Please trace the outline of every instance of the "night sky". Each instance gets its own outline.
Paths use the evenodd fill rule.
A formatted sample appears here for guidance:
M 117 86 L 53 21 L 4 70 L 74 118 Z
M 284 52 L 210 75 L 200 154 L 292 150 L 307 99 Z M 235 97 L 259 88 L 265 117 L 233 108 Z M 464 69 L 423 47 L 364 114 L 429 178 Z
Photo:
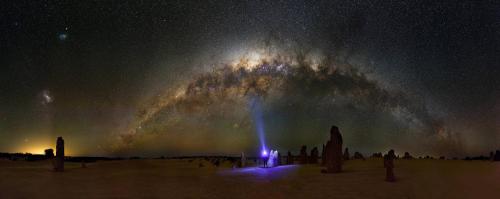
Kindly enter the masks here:
M 344 137 L 344 146 L 368 154 L 393 148 L 399 153 L 408 151 L 416 155 L 454 155 L 485 154 L 500 147 L 500 3 L 493 1 L 296 1 L 21 1 L 3 1 L 0 10 L 0 151 L 42 153 L 43 149 L 54 147 L 57 136 L 64 136 L 68 155 L 140 155 L 147 156 L 168 155 L 257 153 L 263 140 L 268 148 L 297 152 L 301 145 L 320 146 L 327 141 L 330 125 L 338 125 Z

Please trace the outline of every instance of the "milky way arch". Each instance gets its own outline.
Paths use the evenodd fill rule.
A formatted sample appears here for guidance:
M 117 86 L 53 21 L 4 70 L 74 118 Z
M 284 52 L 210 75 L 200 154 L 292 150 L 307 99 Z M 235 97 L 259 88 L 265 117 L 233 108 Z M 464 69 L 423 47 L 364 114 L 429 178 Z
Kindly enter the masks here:
M 402 91 L 384 89 L 376 80 L 371 80 L 355 66 L 331 57 L 297 51 L 292 53 L 263 51 L 248 52 L 227 63 L 216 65 L 206 72 L 190 77 L 185 83 L 174 87 L 152 99 L 139 110 L 134 121 L 126 132 L 119 135 L 123 145 L 131 145 L 145 135 L 189 134 L 194 131 L 202 131 L 206 134 L 225 132 L 241 131 L 249 133 L 254 131 L 250 114 L 249 100 L 259 98 L 263 103 L 265 122 L 273 124 L 268 127 L 267 131 L 288 131 L 289 135 L 276 133 L 280 136 L 286 136 L 289 141 L 291 136 L 307 141 L 308 135 L 298 135 L 298 131 L 308 131 L 307 127 L 316 132 L 320 126 L 336 122 L 345 123 L 352 129 L 358 128 L 365 133 L 379 133 L 387 139 L 394 139 L 394 142 L 400 142 L 403 136 L 407 141 L 416 138 L 420 140 L 439 137 L 443 132 L 443 125 L 429 114 L 425 105 L 421 101 L 412 99 Z M 322 136 L 310 135 L 318 138 L 309 140 L 309 142 L 318 142 Z M 350 136 L 354 139 L 364 139 L 364 136 Z M 386 140 L 379 144 L 387 144 Z M 363 144 L 362 140 L 357 142 Z

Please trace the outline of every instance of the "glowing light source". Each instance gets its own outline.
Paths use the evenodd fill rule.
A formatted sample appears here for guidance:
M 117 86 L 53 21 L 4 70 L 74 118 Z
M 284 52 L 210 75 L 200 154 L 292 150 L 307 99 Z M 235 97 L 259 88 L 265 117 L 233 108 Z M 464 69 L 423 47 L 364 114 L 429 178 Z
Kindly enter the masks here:
M 264 148 L 261 153 L 262 158 L 263 157 L 267 157 L 268 155 L 268 153 Z

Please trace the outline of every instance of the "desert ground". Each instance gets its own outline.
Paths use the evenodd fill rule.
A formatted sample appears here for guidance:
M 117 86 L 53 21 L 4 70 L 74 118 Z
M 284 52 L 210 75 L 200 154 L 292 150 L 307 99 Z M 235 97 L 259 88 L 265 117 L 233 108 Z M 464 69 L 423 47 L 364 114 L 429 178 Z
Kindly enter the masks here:
M 434 160 L 420 159 L 395 161 L 397 182 L 391 183 L 384 181 L 385 173 L 381 159 L 351 160 L 344 163 L 344 172 L 336 174 L 322 174 L 320 165 L 291 165 L 269 168 L 248 167 L 244 168 L 233 168 L 229 162 L 224 162 L 218 168 L 203 159 L 141 159 L 137 160 L 101 161 L 86 164 L 87 168 L 82 168 L 80 163 L 67 163 L 65 172 L 52 172 L 50 161 L 37 161 L 33 162 L 21 161 L 0 160 L 0 198 L 164 198 L 341 198 L 396 198 L 400 199 L 417 198 L 500 198 L 500 162 L 452 160 Z

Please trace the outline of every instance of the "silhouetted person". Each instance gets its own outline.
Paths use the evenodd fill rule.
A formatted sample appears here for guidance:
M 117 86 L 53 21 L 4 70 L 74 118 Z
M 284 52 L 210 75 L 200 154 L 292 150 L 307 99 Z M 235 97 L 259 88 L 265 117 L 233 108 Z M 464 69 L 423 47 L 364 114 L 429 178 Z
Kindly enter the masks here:
M 58 137 L 57 139 L 56 148 L 56 156 L 55 171 L 64 171 L 64 141 L 62 137 Z
M 267 163 L 269 159 L 269 155 L 266 150 L 262 155 L 262 160 L 265 168 L 266 166 L 267 168 Z
M 332 126 L 330 132 L 330 139 L 327 143 L 326 148 L 326 173 L 336 173 L 341 172 L 342 168 L 342 144 L 343 142 L 342 137 L 339 130 L 337 126 Z
M 394 182 L 395 180 L 394 171 L 393 173 L 394 163 L 394 158 L 396 157 L 395 155 L 394 150 L 391 149 L 388 153 L 389 154 L 384 155 L 384 166 L 386 169 L 386 178 L 385 180 L 389 182 Z

